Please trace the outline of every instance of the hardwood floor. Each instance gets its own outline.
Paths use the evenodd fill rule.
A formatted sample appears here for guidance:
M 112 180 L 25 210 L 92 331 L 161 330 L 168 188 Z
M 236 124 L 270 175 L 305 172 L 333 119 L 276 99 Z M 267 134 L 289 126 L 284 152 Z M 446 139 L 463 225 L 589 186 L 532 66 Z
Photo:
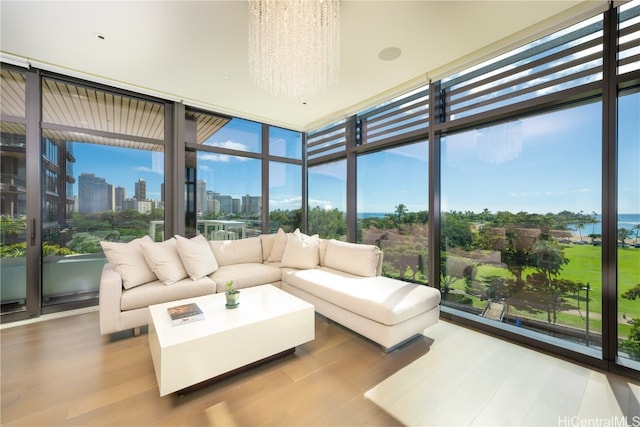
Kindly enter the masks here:
M 176 394 L 160 398 L 149 350 L 146 333 L 139 336 L 102 337 L 99 333 L 97 311 L 83 314 L 1 329 L 1 425 L 66 425 L 99 426 L 107 425 L 130 426 L 152 425 L 159 426 L 197 425 L 202 426 L 281 426 L 342 425 L 393 426 L 402 424 L 364 397 L 365 391 L 425 354 L 431 342 L 427 337 L 415 340 L 400 350 L 386 354 L 376 345 L 321 317 L 316 316 L 316 340 L 297 348 L 296 353 L 200 388 L 181 397 Z
M 364 394 L 407 426 L 516 426 L 597 427 L 611 426 L 640 427 L 640 383 L 615 374 L 602 372 L 443 321 L 425 331 L 434 340 L 429 352 L 369 390 Z
M 177 395 L 159 396 L 146 334 L 135 337 L 128 334 L 112 337 L 100 337 L 97 311 L 77 315 L 16 326 L 3 325 L 1 332 L 1 424 L 26 426 L 65 425 L 89 426 L 318 426 L 477 425 L 584 425 L 575 422 L 607 422 L 605 416 L 625 415 L 630 426 L 640 426 L 640 383 L 592 370 L 443 321 L 426 331 L 428 336 L 414 341 L 387 355 L 375 344 L 317 315 L 315 341 L 298 347 L 295 353 L 217 382 L 207 384 L 181 397 Z M 619 422 L 619 418 L 609 418 L 608 423 Z

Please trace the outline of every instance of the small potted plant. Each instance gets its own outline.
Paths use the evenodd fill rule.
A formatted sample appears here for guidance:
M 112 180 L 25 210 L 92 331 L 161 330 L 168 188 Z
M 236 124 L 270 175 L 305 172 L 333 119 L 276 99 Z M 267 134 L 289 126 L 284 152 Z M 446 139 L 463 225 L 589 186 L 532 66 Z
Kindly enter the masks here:
M 232 280 L 231 280 L 226 283 L 226 308 L 235 308 L 239 305 L 239 301 L 240 291 L 234 288 L 234 284 Z

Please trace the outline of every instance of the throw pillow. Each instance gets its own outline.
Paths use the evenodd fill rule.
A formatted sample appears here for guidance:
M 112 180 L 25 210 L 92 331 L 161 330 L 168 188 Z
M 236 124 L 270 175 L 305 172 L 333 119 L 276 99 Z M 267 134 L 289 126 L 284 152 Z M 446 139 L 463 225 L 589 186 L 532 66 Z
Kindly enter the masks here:
M 210 241 L 209 244 L 217 261 L 219 266 L 246 263 L 263 263 L 261 242 L 259 237 L 252 237 L 238 240 Z
M 141 245 L 143 254 L 147 262 L 160 281 L 167 285 L 173 284 L 180 280 L 188 277 L 179 255 L 175 237 L 162 242 L 142 242 Z
M 282 258 L 287 242 L 287 235 L 282 228 L 279 228 L 276 234 L 271 252 L 267 261 L 270 262 L 280 262 Z
M 204 235 L 200 234 L 190 239 L 177 235 L 175 236 L 178 253 L 186 272 L 192 280 L 198 280 L 214 272 L 218 269 L 218 264 L 209 244 Z
M 283 267 L 288 267 L 300 269 L 310 269 L 316 267 L 319 262 L 319 239 L 317 235 L 305 238 L 300 234 L 291 234 L 288 237 L 281 263 Z
M 378 264 L 382 256 L 382 252 L 376 246 L 372 245 L 359 244 L 344 242 L 332 239 L 328 241 L 324 262 L 324 266 L 360 276 L 371 277 L 376 276 Z
M 127 243 L 101 241 L 100 243 L 106 257 L 110 263 L 122 278 L 124 288 L 129 289 L 158 279 L 147 263 L 142 253 L 141 242 L 145 241 L 152 242 L 151 238 L 148 235 L 141 238 L 135 239 Z

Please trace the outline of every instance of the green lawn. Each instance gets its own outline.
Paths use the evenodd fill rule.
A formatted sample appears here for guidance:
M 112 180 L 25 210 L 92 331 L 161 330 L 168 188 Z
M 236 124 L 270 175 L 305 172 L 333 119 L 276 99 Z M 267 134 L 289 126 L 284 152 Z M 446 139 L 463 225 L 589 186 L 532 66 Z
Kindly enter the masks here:
M 589 245 L 565 245 L 565 257 L 571 261 L 564 267 L 559 277 L 590 285 L 589 299 L 590 325 L 590 330 L 601 331 L 602 325 L 601 319 L 602 307 L 601 261 L 602 251 L 601 247 Z M 640 248 L 618 248 L 618 295 L 640 283 Z M 564 298 L 564 307 L 557 313 L 558 318 L 557 323 L 582 329 L 586 327 L 586 292 L 582 291 L 579 295 L 569 295 Z M 544 303 L 536 293 L 523 291 L 518 297 L 520 304 L 516 303 L 510 307 L 510 314 L 543 321 L 547 321 L 547 312 Z M 640 301 L 629 300 L 618 297 L 619 331 L 621 336 L 627 336 L 630 326 L 622 317 L 623 313 L 627 319 L 640 317 Z M 491 276 L 514 278 L 507 269 L 482 264 L 478 269 L 475 286 L 483 287 L 483 280 Z M 457 293 L 464 292 L 465 284 L 463 280 L 459 279 L 453 283 L 452 287 Z M 485 306 L 486 302 L 477 297 L 467 295 L 471 298 L 473 306 L 480 309 Z M 530 270 L 524 273 L 523 277 L 534 271 Z

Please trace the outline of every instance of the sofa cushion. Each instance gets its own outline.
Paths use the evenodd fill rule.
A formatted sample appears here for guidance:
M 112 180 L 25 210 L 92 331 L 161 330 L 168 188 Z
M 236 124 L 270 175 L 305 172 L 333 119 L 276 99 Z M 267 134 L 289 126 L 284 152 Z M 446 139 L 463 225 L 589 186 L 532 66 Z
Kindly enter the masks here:
M 152 281 L 157 280 L 157 277 L 145 260 L 140 244 L 144 241 L 153 242 L 148 235 L 141 238 L 135 239 L 127 243 L 101 241 L 100 243 L 104 253 L 110 263 L 120 275 L 122 279 L 123 287 L 127 289 Z
M 226 281 L 233 280 L 235 289 L 240 289 L 252 286 L 274 283 L 279 283 L 281 278 L 281 273 L 280 268 L 260 263 L 245 263 L 239 264 L 220 266 L 218 270 L 209 276 L 216 284 L 217 292 L 224 292 Z
M 282 228 L 279 228 L 274 239 L 273 245 L 269 256 L 267 260 L 269 262 L 277 262 L 281 261 L 286 245 L 287 241 L 287 235 Z
M 161 242 L 145 241 L 141 243 L 142 251 L 147 263 L 156 275 L 158 279 L 166 285 L 171 285 L 189 276 L 185 270 L 179 255 L 175 237 Z
M 332 239 L 328 241 L 324 261 L 324 266 L 345 272 L 365 277 L 371 277 L 376 276 L 378 263 L 382 252 L 374 245 L 357 244 L 344 242 Z
M 319 265 L 324 267 L 325 263 L 326 251 L 329 240 L 327 239 L 321 239 L 323 238 L 319 239 Z
M 319 267 L 311 270 L 296 270 L 290 269 L 283 272 L 283 278 L 288 284 L 351 312 L 385 325 L 393 325 L 401 322 L 432 309 L 440 303 L 440 293 L 436 289 L 381 276 L 371 277 L 363 277 L 330 269 L 326 267 Z
M 195 281 L 189 278 L 184 279 L 177 282 L 171 286 L 167 286 L 162 282 L 158 280 L 124 291 L 122 295 L 120 303 L 122 311 L 137 309 L 146 307 L 150 305 L 211 294 L 215 293 L 216 285 L 208 276 Z
M 267 262 L 272 250 L 275 239 L 277 235 L 275 234 L 260 234 L 260 239 L 262 247 L 262 256 L 263 262 Z
M 252 237 L 238 240 L 232 240 L 210 241 L 209 243 L 219 267 L 236 264 L 245 263 L 262 263 L 262 249 L 261 242 L 259 237 Z
M 185 270 L 192 280 L 197 280 L 206 276 L 217 270 L 218 265 L 208 241 L 202 233 L 190 239 L 177 235 L 175 237 L 179 255 Z
M 281 263 L 282 267 L 288 267 L 302 269 L 308 269 L 316 267 L 319 263 L 319 239 L 317 235 L 311 236 L 307 236 L 299 232 L 293 233 L 287 236 L 287 243 L 282 258 Z

